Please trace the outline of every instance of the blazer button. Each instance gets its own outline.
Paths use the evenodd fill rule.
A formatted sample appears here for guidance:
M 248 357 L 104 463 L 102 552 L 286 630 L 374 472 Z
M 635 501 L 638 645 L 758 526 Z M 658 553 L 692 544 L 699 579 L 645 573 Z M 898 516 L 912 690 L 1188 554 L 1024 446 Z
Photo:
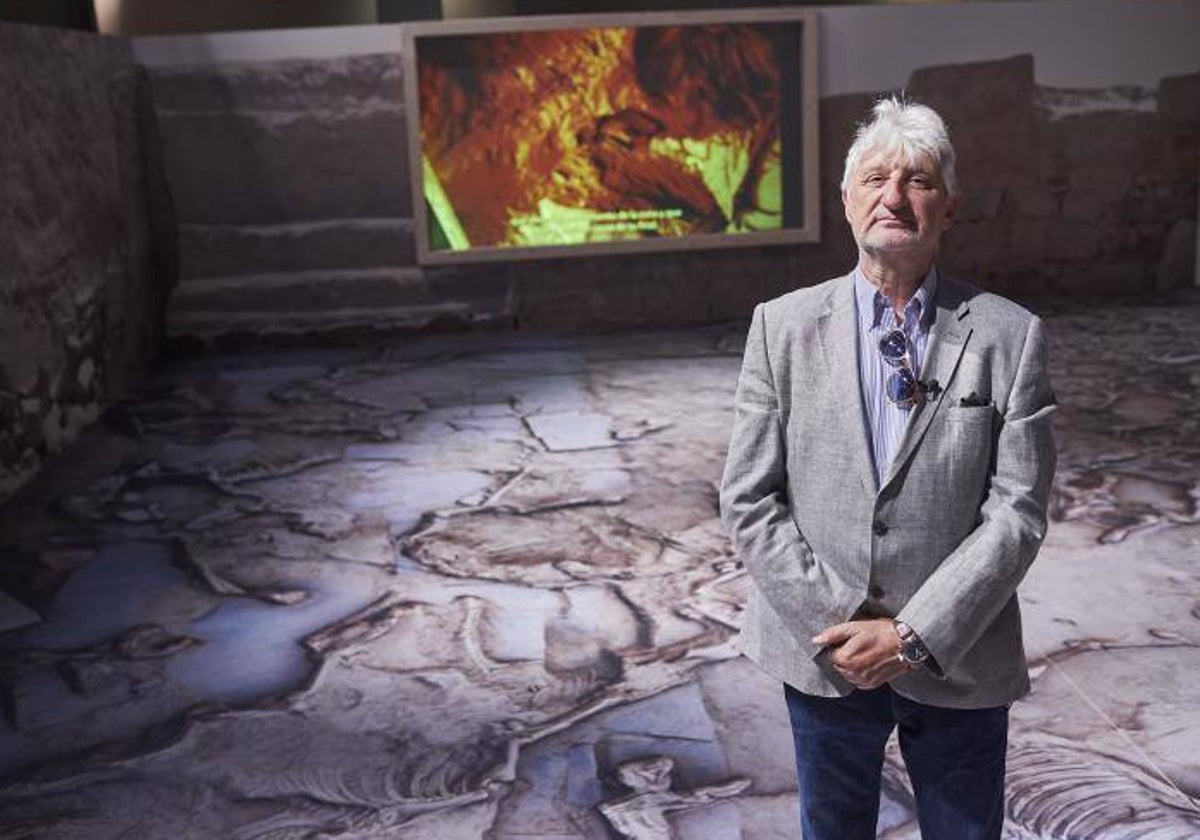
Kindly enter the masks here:
M 887 534 L 889 530 L 888 526 L 883 521 L 875 520 L 872 526 L 873 533 L 878 536 L 883 536 Z
M 870 597 L 877 600 L 882 598 L 884 595 L 884 590 L 877 584 L 871 584 L 868 589 L 868 593 Z

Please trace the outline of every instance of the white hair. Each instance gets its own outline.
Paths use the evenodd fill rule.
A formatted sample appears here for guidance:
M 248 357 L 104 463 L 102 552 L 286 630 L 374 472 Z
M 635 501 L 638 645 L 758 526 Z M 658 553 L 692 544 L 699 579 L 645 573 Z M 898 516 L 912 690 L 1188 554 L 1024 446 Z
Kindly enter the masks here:
M 879 152 L 890 158 L 898 157 L 911 166 L 919 157 L 929 157 L 935 161 L 949 194 L 957 194 L 958 187 L 955 169 L 955 153 L 943 120 L 932 108 L 895 97 L 887 97 L 875 102 L 871 119 L 859 125 L 854 140 L 847 153 L 841 189 L 846 190 L 863 157 L 869 152 Z

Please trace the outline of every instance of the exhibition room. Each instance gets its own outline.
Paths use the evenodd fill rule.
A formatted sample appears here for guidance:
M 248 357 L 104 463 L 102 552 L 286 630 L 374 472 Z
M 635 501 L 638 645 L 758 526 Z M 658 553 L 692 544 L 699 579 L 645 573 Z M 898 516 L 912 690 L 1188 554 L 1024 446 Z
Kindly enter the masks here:
M 886 626 L 896 696 L 936 706 L 1007 709 L 1002 825 L 1004 840 L 1184 840 L 1200 836 L 1200 57 L 1200 0 L 1039 0 L 793 4 L 671 0 L 318 0 L 188 3 L 183 0 L 0 0 L 0 836 L 16 840 L 398 838 L 409 840 L 781 840 L 802 836 L 794 692 L 843 697 L 877 690 L 840 658 L 850 644 L 808 638 L 830 624 Z M 926 251 L 880 245 L 858 213 L 877 147 L 847 155 L 888 104 L 943 118 L 954 153 L 887 158 L 907 175 L 936 158 L 931 178 L 882 187 L 894 239 L 910 234 Z M 886 840 L 986 835 L 934 832 L 903 729 L 888 740 L 867 818 Z M 920 253 L 918 339 L 868 267 Z M 886 409 L 908 419 L 886 459 L 865 378 L 871 360 L 886 378 Z M 904 348 L 878 358 L 862 338 L 895 317 Z

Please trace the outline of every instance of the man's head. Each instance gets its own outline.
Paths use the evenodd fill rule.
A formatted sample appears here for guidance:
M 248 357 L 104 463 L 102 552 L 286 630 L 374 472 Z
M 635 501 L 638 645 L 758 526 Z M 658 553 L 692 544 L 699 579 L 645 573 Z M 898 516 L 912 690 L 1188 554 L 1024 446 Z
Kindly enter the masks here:
M 861 251 L 880 259 L 896 256 L 933 259 L 942 232 L 948 227 L 958 199 L 954 151 L 943 122 L 936 112 L 926 106 L 885 98 L 874 106 L 872 118 L 860 126 L 846 158 L 842 187 L 846 216 Z

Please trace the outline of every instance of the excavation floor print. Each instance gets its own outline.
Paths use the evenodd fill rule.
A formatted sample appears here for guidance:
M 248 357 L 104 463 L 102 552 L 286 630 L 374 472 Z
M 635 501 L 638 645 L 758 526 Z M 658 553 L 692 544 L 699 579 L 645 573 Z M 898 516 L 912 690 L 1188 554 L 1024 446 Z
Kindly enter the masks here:
M 415 338 L 365 349 L 228 355 L 170 362 L 139 396 L 122 404 L 0 513 L 2 616 L 13 628 L 1 633 L 0 834 L 11 840 L 402 838 L 406 840 L 769 840 L 798 837 L 796 786 L 782 687 L 739 656 L 733 645 L 747 582 L 718 519 L 718 493 L 745 327 L 733 326 L 575 338 L 485 332 Z M 1034 691 L 1012 708 L 1007 840 L 1184 840 L 1200 833 L 1200 298 L 1048 312 L 1061 454 L 1046 545 L 1021 590 Z M 888 749 L 879 835 L 894 840 L 919 838 L 911 789 L 894 744 Z

